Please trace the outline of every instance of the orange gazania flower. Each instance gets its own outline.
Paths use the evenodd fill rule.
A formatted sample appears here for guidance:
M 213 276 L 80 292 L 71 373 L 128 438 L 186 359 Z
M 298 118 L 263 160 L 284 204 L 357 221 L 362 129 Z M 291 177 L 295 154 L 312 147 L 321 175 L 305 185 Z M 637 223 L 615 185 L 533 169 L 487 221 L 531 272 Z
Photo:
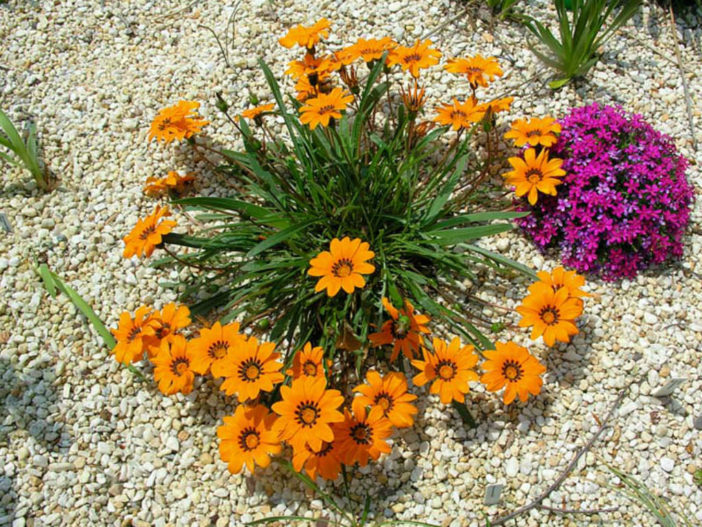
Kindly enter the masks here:
M 397 43 L 387 36 L 381 39 L 367 39 L 359 38 L 356 43 L 349 47 L 345 50 L 351 58 L 351 61 L 361 57 L 365 62 L 371 62 L 375 60 L 379 60 L 382 56 L 384 52 L 392 49 L 396 47 Z
M 272 112 L 275 107 L 275 103 L 269 103 L 256 106 L 252 108 L 242 111 L 241 117 L 254 120 L 258 125 L 263 115 Z
M 485 58 L 478 54 L 476 56 L 467 58 L 459 58 L 449 59 L 448 63 L 444 66 L 447 72 L 458 74 L 465 74 L 474 90 L 478 86 L 487 87 L 488 83 L 493 81 L 495 76 L 502 76 L 503 73 L 496 58 L 493 57 Z
M 111 352 L 114 354 L 117 361 L 124 364 L 130 364 L 135 361 L 141 360 L 143 354 L 147 347 L 154 339 L 158 325 L 157 320 L 151 317 L 151 309 L 146 306 L 142 306 L 136 310 L 134 318 L 127 312 L 123 312 L 120 316 L 118 327 L 110 330 L 117 341 L 117 343 Z
M 272 429 L 276 418 L 275 414 L 270 413 L 265 405 L 250 406 L 238 405 L 233 415 L 223 417 L 224 424 L 218 427 L 217 434 L 220 440 L 219 448 L 222 459 L 227 462 L 229 471 L 234 474 L 240 472 L 245 463 L 250 473 L 254 473 L 255 465 L 265 469 L 270 463 L 270 455 L 280 453 L 281 445 L 277 435 Z
M 300 108 L 300 121 L 304 124 L 308 124 L 313 131 L 319 123 L 324 127 L 328 126 L 331 118 L 338 119 L 342 117 L 341 111 L 345 110 L 347 106 L 353 99 L 353 95 L 346 92 L 341 87 L 336 87 L 328 94 L 320 93 L 316 97 L 307 99 L 305 105 Z
M 225 372 L 225 379 L 220 388 L 229 395 L 236 393 L 240 401 L 245 401 L 249 399 L 255 399 L 261 391 L 269 392 L 274 389 L 274 385 L 283 381 L 284 377 L 280 370 L 284 364 L 278 361 L 280 354 L 274 353 L 275 343 L 269 342 L 259 343 L 255 337 L 251 337 L 247 340 L 241 342 L 234 353 L 229 353 L 223 360 L 222 367 Z
M 385 441 L 392 433 L 392 424 L 384 415 L 383 409 L 379 406 L 374 406 L 368 412 L 365 403 L 357 396 L 352 402 L 353 415 L 345 408 L 343 421 L 334 426 L 334 435 L 338 445 L 339 456 L 344 464 L 351 465 L 357 462 L 362 466 L 367 465 L 369 457 L 376 461 L 382 453 L 387 453 L 391 452 L 391 446 Z
M 479 106 L 474 99 L 470 98 L 464 102 L 460 102 L 454 98 L 452 103 L 443 105 L 436 109 L 437 115 L 433 120 L 438 123 L 444 125 L 450 125 L 454 131 L 470 128 L 473 124 L 481 121 L 486 111 Z
M 295 85 L 295 89 L 297 92 L 296 99 L 299 101 L 304 102 L 311 98 L 317 97 L 317 91 L 315 87 L 311 85 L 307 77 L 303 76 L 297 81 Z
M 366 406 L 379 407 L 383 410 L 383 415 L 390 421 L 392 425 L 398 428 L 411 427 L 414 421 L 414 416 L 419 411 L 411 402 L 417 398 L 415 395 L 408 393 L 408 386 L 405 376 L 397 372 L 389 372 L 382 378 L 377 371 L 371 370 L 366 373 L 366 383 L 355 387 L 354 391 L 361 393 L 357 398 Z
M 556 340 L 568 343 L 571 336 L 579 332 L 573 321 L 583 313 L 583 302 L 578 298 L 571 297 L 567 288 L 563 287 L 555 291 L 549 286 L 539 281 L 530 287 L 531 292 L 515 310 L 523 315 L 519 323 L 520 327 L 533 327 L 530 339 L 534 340 L 543 335 L 544 342 L 549 346 L 553 346 Z
M 369 250 L 369 244 L 357 238 L 351 241 L 349 237 L 345 237 L 341 240 L 334 238 L 330 244 L 330 251 L 323 251 L 310 261 L 309 276 L 322 277 L 315 286 L 315 291 L 319 292 L 326 289 L 329 297 L 335 296 L 341 289 L 350 294 L 356 287 L 361 288 L 365 286 L 365 280 L 362 275 L 375 272 L 375 267 L 366 261 L 374 257 L 374 252 Z
M 310 54 L 306 54 L 303 60 L 297 60 L 289 62 L 289 68 L 284 72 L 289 75 L 294 79 L 298 80 L 303 77 L 307 78 L 313 86 L 317 85 L 319 81 L 324 80 L 334 68 L 334 64 L 329 57 L 324 56 L 316 58 Z
M 461 346 L 461 342 L 458 337 L 454 337 L 450 344 L 438 338 L 433 339 L 433 354 L 424 348 L 424 361 L 414 360 L 412 364 L 422 371 L 413 378 L 414 385 L 421 386 L 433 381 L 429 393 L 438 394 L 442 403 L 447 404 L 454 400 L 458 402 L 464 402 L 469 389 L 469 381 L 478 381 L 478 374 L 471 369 L 478 363 L 478 357 L 475 353 L 472 345 Z
M 236 322 L 222 326 L 219 321 L 210 328 L 203 328 L 200 332 L 200 336 L 189 343 L 193 354 L 193 370 L 204 375 L 209 370 L 215 378 L 227 375 L 230 371 L 225 361 L 228 355 L 233 354 L 242 344 L 247 337 L 239 332 L 240 324 Z
M 495 392 L 506 386 L 503 398 L 504 404 L 510 404 L 518 395 L 521 402 L 525 402 L 528 398 L 528 394 L 539 395 L 542 385 L 542 380 L 539 376 L 547 370 L 535 357 L 530 354 L 527 349 L 512 342 L 503 343 L 495 342 L 496 350 L 483 351 L 483 354 L 487 360 L 482 363 L 481 367 L 485 371 L 480 380 L 489 392 Z
M 420 314 L 415 315 L 413 306 L 406 298 L 404 309 L 396 309 L 385 296 L 381 302 L 392 318 L 382 325 L 380 332 L 369 335 L 369 339 L 373 346 L 379 346 L 393 344 L 393 349 L 390 360 L 394 362 L 400 351 L 409 359 L 413 359 L 423 343 L 422 334 L 429 334 L 426 324 L 431 320 L 428 316 Z
M 409 71 L 414 78 L 419 78 L 419 69 L 425 69 L 437 64 L 442 54 L 436 49 L 430 47 L 433 41 L 429 40 L 420 41 L 418 39 L 412 47 L 397 46 L 389 53 L 387 61 L 389 66 L 399 64 L 403 71 Z
M 331 481 L 336 480 L 341 470 L 341 462 L 339 458 L 337 441 L 327 442 L 323 442 L 320 450 L 316 453 L 306 442 L 303 447 L 299 445 L 294 448 L 292 462 L 294 469 L 300 472 L 303 468 L 309 477 L 314 481 L 318 475 L 327 480 Z
M 294 448 L 298 448 L 307 443 L 314 452 L 319 452 L 322 448 L 324 442 L 328 443 L 334 441 L 334 434 L 330 425 L 343 420 L 343 415 L 338 410 L 344 399 L 338 390 L 326 389 L 326 379 L 317 377 L 302 377 L 293 381 L 291 386 L 282 386 L 280 390 L 281 400 L 272 405 L 272 410 L 280 416 L 276 424 L 282 440 L 287 440 Z
M 327 38 L 329 34 L 330 23 L 327 19 L 323 18 L 311 26 L 306 26 L 298 25 L 290 28 L 285 36 L 279 39 L 280 44 L 287 48 L 291 48 L 296 45 L 303 47 L 307 49 L 311 49 L 323 38 Z
M 540 281 L 533 284 L 529 287 L 529 292 L 534 292 L 536 284 L 543 283 L 552 288 L 554 292 L 563 287 L 567 289 L 570 297 L 583 298 L 591 295 L 581 289 L 585 284 L 585 278 L 577 274 L 574 270 L 566 271 L 562 266 L 558 266 L 550 273 L 546 271 L 539 271 L 537 275 Z
M 307 342 L 302 350 L 298 350 L 294 356 L 292 368 L 286 371 L 286 375 L 291 376 L 295 379 L 303 376 L 310 377 L 320 377 L 325 378 L 323 359 L 324 352 L 323 348 L 318 346 L 312 347 L 311 343 Z
M 524 158 L 511 156 L 508 160 L 513 170 L 504 174 L 507 183 L 515 187 L 515 195 L 520 196 L 528 195 L 528 202 L 532 205 L 536 204 L 539 192 L 555 196 L 557 192 L 555 187 L 563 182 L 559 178 L 567 173 L 561 169 L 562 159 L 549 159 L 547 150 L 542 150 L 537 157 L 535 149 L 529 148 L 524 153 Z
M 189 138 L 195 134 L 200 132 L 203 126 L 210 123 L 195 113 L 201 104 L 198 102 L 181 100 L 175 105 L 161 110 L 154 119 L 151 125 L 148 137 L 148 142 L 155 138 L 166 143 L 169 143 L 174 140 L 181 140 Z
M 189 307 L 183 305 L 177 306 L 172 302 L 165 305 L 161 311 L 157 311 L 152 314 L 152 318 L 156 322 L 155 331 L 155 335 L 151 342 L 147 347 L 147 352 L 150 358 L 154 356 L 159 351 L 162 341 L 167 340 L 171 340 L 175 335 L 177 331 L 186 327 L 191 323 Z
M 479 104 L 477 108 L 487 114 L 488 113 L 492 115 L 498 113 L 509 111 L 511 104 L 515 97 L 506 97 L 504 98 L 496 99 L 488 102 Z
M 551 117 L 544 117 L 546 118 L 519 119 L 513 122 L 510 130 L 503 135 L 507 139 L 513 139 L 515 146 L 520 147 L 528 144 L 534 147 L 540 145 L 547 147 L 553 146 L 557 141 L 557 136 L 561 131 L 561 125 Z
M 182 175 L 175 171 L 169 171 L 166 176 L 160 178 L 152 176 L 147 178 L 144 188 L 144 193 L 152 197 L 165 194 L 169 191 L 172 191 L 178 194 L 182 194 L 188 184 L 195 180 L 195 178 L 193 174 Z
M 157 205 L 153 213 L 143 219 L 138 220 L 136 225 L 128 235 L 123 238 L 125 245 L 123 256 L 129 258 L 135 255 L 149 257 L 153 252 L 156 246 L 162 243 L 162 236 L 170 232 L 177 223 L 171 220 L 161 220 L 165 217 L 170 215 L 170 211 L 167 206 L 161 207 Z
M 170 395 L 180 392 L 187 395 L 192 391 L 194 382 L 194 373 L 191 368 L 192 356 L 185 338 L 181 335 L 176 335 L 171 339 L 162 341 L 159 351 L 152 360 L 154 367 L 154 378 L 158 383 L 159 390 L 166 395 Z

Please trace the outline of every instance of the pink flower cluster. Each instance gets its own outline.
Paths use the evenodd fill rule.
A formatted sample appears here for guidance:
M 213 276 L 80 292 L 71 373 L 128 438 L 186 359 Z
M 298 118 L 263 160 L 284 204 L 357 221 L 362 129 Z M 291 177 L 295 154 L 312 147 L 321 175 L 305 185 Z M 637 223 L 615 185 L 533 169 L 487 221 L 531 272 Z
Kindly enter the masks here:
M 574 109 L 561 121 L 562 131 L 552 150 L 554 156 L 564 159 L 563 168 L 567 173 L 557 191 L 557 196 L 542 196 L 533 207 L 523 200 L 524 209 L 533 213 L 517 222 L 542 250 L 553 247 L 560 248 L 563 264 L 580 272 L 598 273 L 606 280 L 633 277 L 642 269 L 682 255 L 682 237 L 689 220 L 690 208 L 694 200 L 694 190 L 685 177 L 687 162 L 677 151 L 671 138 L 658 132 L 639 115 L 628 114 L 619 107 L 603 106 L 596 104 Z

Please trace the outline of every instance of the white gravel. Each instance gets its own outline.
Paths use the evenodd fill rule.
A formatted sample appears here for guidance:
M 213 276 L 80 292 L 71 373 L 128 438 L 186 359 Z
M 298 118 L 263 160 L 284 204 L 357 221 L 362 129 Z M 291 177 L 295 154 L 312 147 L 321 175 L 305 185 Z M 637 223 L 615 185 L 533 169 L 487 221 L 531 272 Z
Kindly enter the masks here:
M 235 147 L 238 139 L 214 108 L 215 92 L 221 90 L 236 109 L 245 107 L 249 91 L 267 99 L 265 80 L 255 65 L 262 56 L 280 76 L 294 53 L 278 46 L 277 39 L 291 25 L 325 16 L 333 21 L 332 47 L 363 37 L 389 35 L 407 42 L 441 26 L 463 8 L 459 2 L 414 0 L 399 2 L 256 0 L 241 3 L 227 67 L 206 25 L 223 32 L 232 9 L 231 3 L 137 0 L 126 2 L 12 0 L 0 6 L 0 104 L 17 124 L 30 116 L 37 124 L 44 157 L 62 184 L 53 194 L 38 194 L 24 172 L 3 166 L 0 209 L 14 229 L 0 238 L 0 525 L 236 525 L 269 515 L 329 516 L 327 509 L 301 485 L 275 466 L 257 477 L 231 476 L 218 456 L 215 429 L 222 416 L 233 409 L 224 396 L 205 382 L 188 397 L 163 398 L 153 385 L 144 386 L 106 354 L 98 339 L 65 298 L 48 299 L 32 269 L 35 258 L 45 261 L 83 295 L 111 326 L 121 312 L 145 303 L 159 307 L 174 297 L 157 284 L 175 277 L 121 257 L 122 237 L 154 204 L 141 193 L 145 177 L 174 169 L 194 169 L 177 148 L 146 147 L 147 126 L 158 109 L 181 99 L 202 100 L 201 112 L 214 123 L 207 129 L 213 141 Z M 504 408 L 497 397 L 479 391 L 472 396 L 471 409 L 483 422 L 473 431 L 433 398 L 421 397 L 418 426 L 396 436 L 394 452 L 362 470 L 349 489 L 356 500 L 370 493 L 376 518 L 426 521 L 445 526 L 479 525 L 484 513 L 494 516 L 528 502 L 554 481 L 629 380 L 637 379 L 611 428 L 545 505 L 572 508 L 620 507 L 598 517 L 561 517 L 539 509 L 518 520 L 519 526 L 603 525 L 655 525 L 654 519 L 609 486 L 616 483 L 605 462 L 638 478 L 697 523 L 702 522 L 702 491 L 693 481 L 693 472 L 702 468 L 702 432 L 693 423 L 702 413 L 702 270 L 701 199 L 699 190 L 683 262 L 612 286 L 593 279 L 580 333 L 571 344 L 548 351 L 540 344 L 531 346 L 548 367 L 543 394 L 527 405 Z M 699 152 L 693 151 L 680 78 L 664 11 L 648 5 L 623 32 L 605 46 L 606 54 L 586 80 L 553 93 L 542 84 L 547 72 L 526 47 L 524 30 L 510 22 L 496 22 L 492 33 L 486 20 L 471 15 L 453 22 L 431 37 L 447 57 L 478 52 L 500 56 L 506 74 L 492 93 L 516 95 L 512 116 L 563 114 L 569 107 L 593 101 L 623 104 L 674 137 L 681 152 L 692 161 L 687 177 L 700 189 Z M 679 27 L 682 53 L 693 99 L 696 140 L 702 144 L 700 27 Z M 556 260 L 541 255 L 517 233 L 493 241 L 505 253 L 537 268 L 556 266 Z M 467 87 L 437 69 L 430 74 L 432 102 Z M 524 293 L 525 283 L 503 283 L 503 289 L 481 292 L 513 307 Z M 670 398 L 657 399 L 651 395 L 673 378 L 687 379 Z M 505 484 L 500 505 L 483 505 L 487 485 Z

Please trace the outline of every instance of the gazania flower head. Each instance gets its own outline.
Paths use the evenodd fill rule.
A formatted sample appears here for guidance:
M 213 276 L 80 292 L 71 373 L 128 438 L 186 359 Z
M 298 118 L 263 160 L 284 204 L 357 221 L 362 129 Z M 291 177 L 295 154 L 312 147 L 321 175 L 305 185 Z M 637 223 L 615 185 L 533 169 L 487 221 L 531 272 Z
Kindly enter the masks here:
M 421 371 L 413 379 L 414 384 L 421 387 L 431 381 L 430 393 L 439 394 L 442 403 L 447 404 L 454 400 L 458 402 L 464 402 L 469 389 L 469 381 L 478 381 L 478 374 L 471 369 L 478 363 L 478 357 L 474 352 L 474 347 L 470 345 L 462 346 L 459 337 L 454 337 L 450 344 L 438 338 L 433 339 L 433 354 L 424 348 L 424 361 L 416 360 L 411 363 Z
M 483 351 L 486 360 L 480 365 L 485 372 L 480 380 L 491 393 L 506 387 L 503 397 L 504 404 L 509 404 L 518 396 L 521 402 L 525 402 L 528 398 L 528 394 L 539 395 L 542 385 L 542 380 L 540 375 L 547 370 L 537 359 L 530 354 L 527 349 L 512 342 L 503 343 L 497 341 L 495 350 Z
M 519 119 L 513 122 L 510 130 L 503 135 L 507 139 L 513 139 L 515 146 L 520 147 L 528 144 L 534 147 L 540 145 L 546 147 L 552 147 L 557 141 L 557 136 L 561 131 L 561 125 L 551 117 L 546 117 L 542 118 L 533 118 L 529 120 L 523 119 Z
M 151 317 L 151 309 L 146 306 L 142 306 L 136 310 L 134 318 L 132 318 L 129 312 L 123 312 L 120 317 L 118 328 L 110 330 L 117 341 L 117 343 L 111 352 L 114 354 L 117 361 L 124 364 L 130 364 L 141 359 L 145 350 L 155 337 L 158 326 L 158 321 Z
M 497 99 L 484 103 L 479 103 L 478 108 L 486 114 L 488 114 L 491 116 L 498 113 L 509 111 L 511 104 L 515 97 L 506 97 Z
M 517 307 L 517 312 L 521 313 L 522 318 L 519 322 L 519 327 L 525 328 L 533 326 L 531 333 L 531 339 L 536 340 L 542 335 L 547 346 L 553 346 L 557 340 L 561 342 L 569 342 L 571 335 L 578 335 L 578 329 L 575 325 L 575 320 L 583 313 L 583 301 L 578 298 L 571 297 L 568 293 L 568 289 L 563 287 L 556 291 L 545 283 L 538 282 L 532 285 L 531 292 L 523 301 L 521 306 Z
M 394 49 L 398 44 L 388 37 L 386 37 L 379 39 L 367 39 L 359 38 L 356 43 L 346 49 L 348 53 L 354 59 L 361 58 L 367 63 L 380 59 L 385 51 Z
M 302 350 L 298 350 L 294 356 L 292 368 L 286 371 L 286 375 L 291 376 L 295 379 L 303 376 L 310 377 L 320 377 L 325 378 L 323 359 L 324 352 L 323 348 L 318 346 L 312 347 L 311 343 L 307 342 Z
M 159 196 L 171 191 L 177 194 L 182 194 L 185 190 L 188 184 L 195 180 L 194 174 L 188 174 L 182 175 L 175 171 L 169 171 L 166 176 L 159 178 L 151 176 L 147 178 L 144 188 L 144 193 L 150 196 Z
M 301 115 L 299 120 L 304 124 L 308 124 L 313 131 L 320 124 L 326 128 L 329 124 L 331 118 L 340 119 L 342 116 L 341 111 L 344 111 L 349 103 L 353 100 L 353 95 L 346 92 L 340 87 L 336 87 L 328 94 L 321 93 L 316 97 L 305 100 L 306 104 L 300 108 Z
M 210 370 L 214 378 L 226 376 L 230 372 L 226 360 L 229 355 L 235 353 L 246 339 L 246 336 L 239 332 L 240 324 L 236 322 L 222 326 L 219 321 L 210 328 L 203 328 L 200 332 L 200 336 L 190 341 L 190 346 L 193 356 L 193 370 L 200 374 L 205 374 Z
M 327 19 L 323 18 L 311 26 L 306 26 L 298 25 L 290 28 L 285 36 L 279 39 L 280 44 L 287 48 L 291 48 L 296 45 L 312 50 L 319 41 L 323 38 L 327 38 L 329 34 L 330 23 Z
M 324 56 L 316 58 L 309 54 L 306 54 L 303 60 L 290 61 L 288 69 L 284 72 L 291 76 L 294 80 L 298 80 L 303 77 L 307 78 L 312 86 L 317 86 L 318 83 L 328 77 L 334 67 L 332 62 L 329 57 Z
M 270 463 L 270 455 L 275 455 L 281 452 L 281 445 L 273 426 L 276 420 L 275 414 L 270 413 L 264 405 L 247 406 L 239 404 L 232 416 L 223 417 L 224 424 L 218 427 L 217 434 L 220 440 L 219 448 L 222 459 L 227 462 L 229 471 L 234 474 L 239 473 L 244 464 L 252 474 L 256 465 L 263 468 L 267 467 Z
M 383 409 L 379 406 L 372 407 L 368 412 L 365 403 L 357 396 L 352 402 L 352 414 L 345 408 L 343 421 L 334 426 L 334 435 L 338 444 L 339 455 L 344 464 L 351 465 L 356 462 L 363 466 L 367 465 L 369 458 L 377 460 L 381 453 L 387 453 L 391 452 L 391 446 L 385 441 L 392 433 L 392 424 L 384 415 Z
M 343 415 L 338 410 L 344 399 L 339 391 L 326 389 L 326 379 L 318 377 L 301 377 L 292 381 L 291 386 L 282 386 L 280 390 L 281 400 L 273 404 L 272 410 L 280 416 L 276 425 L 282 439 L 288 441 L 294 448 L 298 448 L 307 443 L 314 452 L 319 452 L 322 448 L 324 442 L 331 443 L 334 439 L 334 434 L 330 425 L 343 420 Z
M 262 124 L 262 117 L 267 114 L 273 111 L 275 107 L 275 103 L 269 103 L 256 106 L 243 111 L 242 110 L 241 117 L 252 120 L 259 126 Z
M 181 100 L 176 105 L 162 109 L 153 120 L 148 137 L 148 142 L 155 138 L 168 144 L 174 140 L 180 140 L 187 139 L 200 132 L 203 127 L 210 123 L 195 113 L 201 104 L 198 102 Z
M 314 481 L 318 475 L 327 480 L 332 481 L 336 480 L 341 470 L 341 462 L 339 458 L 337 441 L 328 442 L 324 441 L 320 449 L 317 453 L 310 447 L 308 443 L 296 446 L 293 450 L 293 454 L 292 463 L 295 470 L 301 472 L 303 468 L 309 477 Z
M 464 102 L 460 102 L 454 98 L 452 103 L 443 105 L 436 109 L 437 115 L 434 119 L 435 122 L 444 125 L 450 125 L 454 131 L 461 129 L 468 129 L 475 123 L 481 121 L 486 112 L 477 104 L 473 98 L 470 98 Z
M 297 91 L 296 99 L 301 102 L 305 102 L 309 99 L 317 97 L 317 91 L 315 87 L 311 85 L 307 77 L 303 76 L 296 82 L 295 87 L 296 93 Z
M 284 377 L 280 371 L 283 365 L 279 360 L 280 354 L 274 353 L 275 343 L 269 342 L 260 343 L 254 336 L 245 341 L 241 341 L 235 352 L 227 354 L 223 361 L 222 367 L 225 372 L 225 379 L 220 388 L 229 395 L 236 393 L 240 401 L 245 401 L 249 399 L 255 399 L 261 391 L 269 392 L 273 390 L 274 385 L 283 381 Z
M 191 367 L 192 361 L 192 355 L 189 350 L 187 340 L 181 335 L 176 335 L 171 339 L 163 340 L 158 352 L 152 360 L 154 367 L 154 377 L 161 392 L 166 395 L 170 395 L 180 392 L 187 395 L 193 390 L 194 374 Z
M 170 215 L 170 211 L 168 207 L 161 207 L 157 205 L 153 213 L 143 219 L 138 220 L 136 225 L 128 235 L 124 237 L 125 248 L 123 254 L 124 258 L 129 258 L 135 255 L 149 257 L 153 252 L 156 246 L 161 244 L 163 236 L 171 231 L 176 226 L 176 222 L 171 220 L 161 220 L 165 217 Z
M 457 74 L 465 74 L 474 90 L 478 86 L 487 87 L 488 83 L 493 81 L 496 76 L 502 76 L 503 73 L 496 58 L 492 57 L 487 58 L 483 57 L 479 54 L 475 56 L 466 58 L 454 58 L 449 60 L 445 67 L 446 71 Z
M 177 331 L 186 327 L 191 323 L 189 307 L 183 305 L 177 306 L 172 302 L 165 305 L 161 311 L 157 311 L 152 314 L 152 319 L 156 322 L 155 329 L 155 334 L 151 344 L 148 345 L 147 350 L 149 357 L 153 357 L 159 350 L 163 340 L 172 340 Z
M 315 287 L 316 293 L 326 289 L 329 297 L 333 297 L 342 289 L 347 293 L 352 293 L 355 288 L 363 288 L 365 284 L 364 274 L 370 274 L 375 271 L 375 267 L 366 261 L 375 256 L 374 252 L 369 250 L 369 244 L 357 238 L 352 241 L 348 236 L 340 240 L 335 237 L 330 244 L 330 251 L 324 251 L 310 261 L 310 267 L 308 274 L 315 277 L 321 277 Z
M 409 359 L 413 359 L 423 343 L 423 334 L 429 334 L 426 324 L 431 320 L 428 316 L 421 314 L 414 315 L 414 306 L 406 298 L 404 308 L 399 310 L 392 305 L 387 298 L 383 298 L 381 302 L 392 318 L 382 325 L 380 332 L 369 335 L 369 339 L 373 346 L 394 345 L 390 360 L 394 362 L 400 351 Z
M 516 309 L 523 316 L 519 323 L 519 327 L 533 327 L 530 339 L 534 340 L 543 335 L 544 342 L 549 346 L 553 346 L 556 340 L 563 342 L 569 342 L 571 336 L 579 332 L 574 323 L 575 319 L 582 314 L 583 308 L 582 300 L 570 296 L 567 288 L 563 287 L 555 291 L 549 286 L 543 283 L 538 282 L 532 285 L 531 292 Z
M 361 393 L 357 398 L 365 406 L 381 408 L 384 416 L 390 421 L 392 425 L 398 428 L 411 427 L 418 410 L 411 402 L 418 398 L 414 395 L 409 393 L 406 378 L 399 372 L 389 372 L 382 378 L 377 371 L 369 370 L 366 375 L 366 383 L 355 387 L 354 391 Z
M 535 149 L 529 148 L 524 153 L 524 158 L 518 157 L 512 157 L 508 160 L 513 170 L 502 175 L 508 184 L 515 186 L 515 195 L 520 196 L 528 195 L 528 202 L 532 205 L 536 204 L 539 192 L 555 196 L 557 192 L 555 187 L 563 182 L 559 178 L 563 177 L 566 173 L 561 167 L 563 161 L 557 158 L 549 159 L 547 150 L 543 150 L 537 155 Z
M 431 48 L 432 42 L 429 40 L 420 41 L 418 39 L 412 47 L 398 46 L 392 49 L 387 60 L 389 66 L 400 65 L 403 71 L 408 71 L 415 79 L 419 77 L 420 69 L 425 69 L 437 64 L 442 53 L 435 48 Z
M 529 292 L 534 292 L 535 284 L 543 283 L 552 288 L 554 292 L 563 287 L 567 289 L 570 297 L 575 297 L 579 298 L 591 296 L 581 289 L 585 284 L 585 278 L 577 274 L 575 270 L 567 271 L 561 266 L 558 266 L 550 273 L 546 271 L 539 271 L 537 274 L 539 281 L 529 287 Z

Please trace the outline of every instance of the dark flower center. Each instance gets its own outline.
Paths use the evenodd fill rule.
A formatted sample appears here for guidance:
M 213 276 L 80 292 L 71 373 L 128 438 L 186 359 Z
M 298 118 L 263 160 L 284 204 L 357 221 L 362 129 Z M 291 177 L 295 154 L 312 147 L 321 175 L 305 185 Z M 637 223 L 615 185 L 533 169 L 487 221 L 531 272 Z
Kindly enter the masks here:
M 170 333 L 171 327 L 169 323 L 165 322 L 156 330 L 156 336 L 158 339 L 162 339 Z
M 226 356 L 229 345 L 227 341 L 218 340 L 210 345 L 208 349 L 208 355 L 212 358 L 216 360 L 221 359 Z
M 242 450 L 247 452 L 253 450 L 257 448 L 261 442 L 260 437 L 260 433 L 255 428 L 251 427 L 243 429 L 239 438 L 239 445 Z
M 553 306 L 546 306 L 542 308 L 539 314 L 540 317 L 543 322 L 548 325 L 553 325 L 558 323 L 559 319 L 559 313 L 558 309 Z
M 535 184 L 541 181 L 543 177 L 541 170 L 536 168 L 531 168 L 526 172 L 525 176 L 528 182 Z
M 170 118 L 165 118 L 158 126 L 159 130 L 162 131 L 171 126 L 172 123 Z
M 142 330 L 142 326 L 134 326 L 129 332 L 128 337 L 127 335 L 127 340 L 131 342 L 133 340 L 140 334 Z
M 529 137 L 538 136 L 542 135 L 542 132 L 538 129 L 534 129 L 536 130 L 531 130 L 526 133 L 526 136 Z
M 511 360 L 506 360 L 502 367 L 502 376 L 510 382 L 517 382 L 524 376 L 524 371 L 522 365 L 518 362 Z
M 319 108 L 317 112 L 321 115 L 334 111 L 336 107 L 332 104 L 330 104 Z
M 262 365 L 257 358 L 250 358 L 240 364 L 239 370 L 239 374 L 242 380 L 246 382 L 254 382 L 261 376 L 262 372 Z
M 319 407 L 315 402 L 307 401 L 299 404 L 295 412 L 298 423 L 305 427 L 311 428 L 315 425 L 319 417 L 320 413 Z
M 450 117 L 452 121 L 460 120 L 461 121 L 465 119 L 466 117 L 466 113 L 460 110 L 455 110 L 451 112 Z
M 153 224 L 147 227 L 141 232 L 139 237 L 141 240 L 145 240 L 152 234 L 156 231 L 156 226 L 157 225 Z
M 457 371 L 457 366 L 455 362 L 448 360 L 444 359 L 437 363 L 436 371 L 438 375 L 441 379 L 445 381 L 449 381 L 453 379 L 456 375 Z
M 315 362 L 311 360 L 307 360 L 303 365 L 303 367 L 302 367 L 304 375 L 308 376 L 312 376 L 312 377 L 317 375 L 318 367 L 318 366 Z
M 350 435 L 355 442 L 360 445 L 367 445 L 371 443 L 372 439 L 373 432 L 371 428 L 365 423 L 358 423 L 351 428 Z
M 178 375 L 179 376 L 183 375 L 188 371 L 190 362 L 188 358 L 182 357 L 177 357 L 171 364 L 171 369 L 174 375 Z
M 394 400 L 387 392 L 383 391 L 378 393 L 374 398 L 374 404 L 380 406 L 383 410 L 386 416 L 390 410 L 391 411 L 394 405 Z
M 407 64 L 420 61 L 422 59 L 422 55 L 418 53 L 413 53 L 415 54 L 408 55 L 403 58 L 403 63 Z
M 346 258 L 341 258 L 334 263 L 331 270 L 333 275 L 338 278 L 343 278 L 348 277 L 352 273 L 353 269 L 353 265 L 352 261 Z

